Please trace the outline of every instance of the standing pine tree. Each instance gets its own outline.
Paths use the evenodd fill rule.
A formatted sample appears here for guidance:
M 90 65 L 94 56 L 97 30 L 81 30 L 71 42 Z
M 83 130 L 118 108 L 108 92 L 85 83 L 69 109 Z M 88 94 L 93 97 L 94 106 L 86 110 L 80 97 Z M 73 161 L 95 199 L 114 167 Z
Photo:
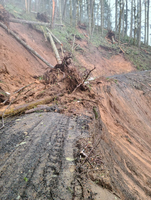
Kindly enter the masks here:
M 149 13 L 150 7 L 149 9 L 150 4 L 150 0 L 148 0 L 147 5 L 148 3 L 147 10 L 147 45 L 149 45 Z

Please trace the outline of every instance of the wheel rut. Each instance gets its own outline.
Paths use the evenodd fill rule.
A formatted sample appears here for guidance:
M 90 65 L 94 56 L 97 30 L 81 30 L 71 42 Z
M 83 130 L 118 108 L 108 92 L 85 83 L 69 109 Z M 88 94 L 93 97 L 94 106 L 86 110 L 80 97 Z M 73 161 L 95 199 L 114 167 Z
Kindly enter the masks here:
M 74 168 L 73 147 L 74 142 L 82 135 L 83 137 L 88 135 L 88 126 L 82 126 L 88 123 L 87 117 L 70 117 L 57 113 L 43 113 L 34 113 L 22 116 L 18 119 L 14 119 L 12 124 L 6 123 L 6 128 L 2 130 L 0 135 L 1 139 L 1 148 L 0 153 L 1 157 L 0 168 L 0 194 L 1 200 L 18 199 L 37 199 L 41 200 L 48 199 L 53 199 L 57 200 L 60 199 L 65 200 L 72 199 L 72 193 L 70 189 L 72 186 Z

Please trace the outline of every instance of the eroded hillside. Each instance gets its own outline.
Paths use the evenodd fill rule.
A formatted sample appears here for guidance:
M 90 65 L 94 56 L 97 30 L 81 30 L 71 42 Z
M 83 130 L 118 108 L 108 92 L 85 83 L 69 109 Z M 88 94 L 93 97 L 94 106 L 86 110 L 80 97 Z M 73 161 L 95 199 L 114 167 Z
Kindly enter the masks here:
M 16 91 L 25 86 L 33 83 L 17 101 L 13 103 L 11 109 L 40 99 L 52 96 L 53 98 L 47 102 L 49 106 L 56 105 L 51 111 L 59 112 L 59 108 L 63 114 L 54 113 L 54 115 L 47 113 L 34 114 L 19 116 L 16 121 L 11 122 L 6 120 L 6 127 L 1 130 L 1 156 L 2 160 L 1 165 L 1 195 L 2 199 L 11 199 L 13 194 L 13 199 L 72 199 L 100 199 L 102 194 L 101 190 L 95 194 L 96 186 L 89 184 L 85 184 L 84 179 L 88 183 L 89 178 L 99 185 L 107 189 L 118 196 L 109 197 L 112 199 L 138 199 L 142 200 L 151 199 L 151 131 L 151 71 L 137 72 L 134 66 L 129 62 L 125 60 L 122 53 L 109 59 L 105 58 L 106 51 L 100 47 L 98 48 L 88 45 L 87 40 L 75 41 L 85 50 L 84 53 L 76 52 L 75 57 L 78 61 L 71 63 L 72 67 L 76 66 L 80 63 L 78 69 L 80 72 L 87 69 L 92 69 L 95 65 L 96 69 L 91 73 L 91 77 L 87 82 L 88 89 L 85 91 L 77 90 L 73 93 L 67 92 L 65 83 L 54 82 L 44 85 L 42 76 L 48 69 L 48 67 L 31 54 L 8 33 L 0 27 L 0 86 L 5 92 L 9 92 L 13 96 Z M 14 31 L 34 49 L 48 61 L 53 65 L 56 65 L 55 57 L 52 51 L 50 44 L 46 42 L 42 34 L 32 29 L 30 26 L 10 23 L 10 28 Z M 88 156 L 84 163 L 80 158 L 78 150 L 72 151 L 76 143 L 81 143 L 77 146 L 82 152 L 83 148 Z M 1 105 L 2 112 L 8 105 Z M 91 186 L 90 193 L 86 192 L 86 188 Z M 83 178 L 74 178 L 76 173 Z M 56 79 L 64 74 L 56 74 Z M 86 115 L 84 119 L 77 116 Z M 102 200 L 108 199 L 109 194 Z M 67 173 L 66 167 L 71 172 Z M 69 142 L 71 148 L 67 147 Z M 63 181 L 68 177 L 68 181 Z M 10 176 L 9 182 L 7 177 Z M 98 145 L 96 141 L 100 141 Z M 74 180 L 74 184 L 70 184 Z M 49 119 L 51 122 L 49 126 Z M 74 160 L 76 160 L 76 167 Z M 127 73 L 133 71 L 133 73 Z

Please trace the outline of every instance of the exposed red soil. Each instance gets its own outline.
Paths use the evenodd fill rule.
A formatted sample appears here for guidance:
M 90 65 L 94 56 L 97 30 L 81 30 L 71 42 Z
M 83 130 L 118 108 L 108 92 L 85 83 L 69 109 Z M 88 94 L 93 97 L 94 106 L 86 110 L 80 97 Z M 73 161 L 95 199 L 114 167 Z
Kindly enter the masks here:
M 99 109 L 101 118 L 108 131 L 104 130 L 103 138 L 104 142 L 107 146 L 103 147 L 104 151 L 103 156 L 107 160 L 110 171 L 110 176 L 112 180 L 114 187 L 119 190 L 123 189 L 120 192 L 120 197 L 123 199 L 151 199 L 151 182 L 150 184 L 151 176 L 151 133 L 151 98 L 150 91 L 145 94 L 144 89 L 139 90 L 134 88 L 128 84 L 123 80 L 119 78 L 117 83 L 103 83 L 100 86 L 102 97 L 101 103 L 99 105 Z M 135 78 L 139 75 L 135 74 Z M 102 149 L 101 145 L 99 149 Z M 109 156 L 111 156 L 111 160 L 110 160 Z M 107 151 L 110 149 L 110 152 Z
M 0 28 L 1 33 L 0 36 L 0 42 L 1 40 L 0 46 L 1 50 L 0 55 L 0 65 L 2 69 L 7 69 L 8 73 L 1 73 L 0 78 L 1 81 L 0 86 L 6 91 L 12 94 L 20 88 L 35 81 L 34 85 L 35 89 L 43 91 L 43 85 L 33 79 L 33 76 L 39 76 L 45 73 L 49 68 L 49 67 L 44 64 L 33 55 L 29 53 L 26 49 L 4 30 Z M 95 47 L 91 47 L 90 52 L 89 51 L 84 55 L 78 54 L 78 59 L 83 67 L 87 69 L 92 69 L 95 64 L 96 70 L 92 71 L 92 76 L 96 77 L 101 76 L 108 76 L 114 74 L 130 71 L 134 69 L 129 62 L 125 61 L 123 57 L 119 55 L 111 58 L 110 60 L 103 58 L 100 53 Z M 20 24 L 10 23 L 10 28 L 18 34 L 20 38 L 27 42 L 28 46 L 29 45 L 51 64 L 55 66 L 57 63 L 53 52 L 52 51 L 50 43 L 45 41 L 44 36 L 38 32 L 28 25 L 24 25 Z M 81 46 L 86 45 L 87 41 L 81 41 Z M 18 101 L 17 104 L 21 104 L 25 102 Z M 91 55 L 91 50 L 93 53 L 93 58 Z
M 94 78 L 95 77 L 104 76 L 108 76 L 116 74 L 127 73 L 136 70 L 134 66 L 128 61 L 124 58 L 123 54 L 115 55 L 110 57 L 112 58 L 109 59 L 105 58 L 106 52 L 105 50 L 100 47 L 97 48 L 90 44 L 88 46 L 87 41 L 78 41 L 75 43 L 80 44 L 80 45 L 85 51 L 84 50 L 83 54 L 77 53 L 77 54 L 76 58 L 79 60 L 80 64 L 81 67 L 85 67 L 88 69 L 92 69 L 95 65 L 96 69 L 93 73 Z

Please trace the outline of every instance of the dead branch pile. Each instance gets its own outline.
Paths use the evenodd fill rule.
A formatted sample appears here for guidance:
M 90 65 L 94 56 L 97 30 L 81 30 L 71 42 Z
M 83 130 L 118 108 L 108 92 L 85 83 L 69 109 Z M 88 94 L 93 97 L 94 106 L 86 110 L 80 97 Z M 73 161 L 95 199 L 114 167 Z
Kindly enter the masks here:
M 2 21 L 8 28 L 9 26 L 9 14 L 1 4 L 0 5 L 0 21 Z
M 84 91 L 88 89 L 88 88 L 84 83 L 88 77 L 90 73 L 88 72 L 87 76 L 84 77 L 83 78 L 75 67 L 71 67 L 69 66 L 71 62 L 71 56 L 65 56 L 61 64 L 57 64 L 54 68 L 46 72 L 45 73 L 43 76 L 44 83 L 45 85 L 58 83 L 61 82 L 64 86 L 64 87 L 68 93 L 71 93 L 77 89 Z

